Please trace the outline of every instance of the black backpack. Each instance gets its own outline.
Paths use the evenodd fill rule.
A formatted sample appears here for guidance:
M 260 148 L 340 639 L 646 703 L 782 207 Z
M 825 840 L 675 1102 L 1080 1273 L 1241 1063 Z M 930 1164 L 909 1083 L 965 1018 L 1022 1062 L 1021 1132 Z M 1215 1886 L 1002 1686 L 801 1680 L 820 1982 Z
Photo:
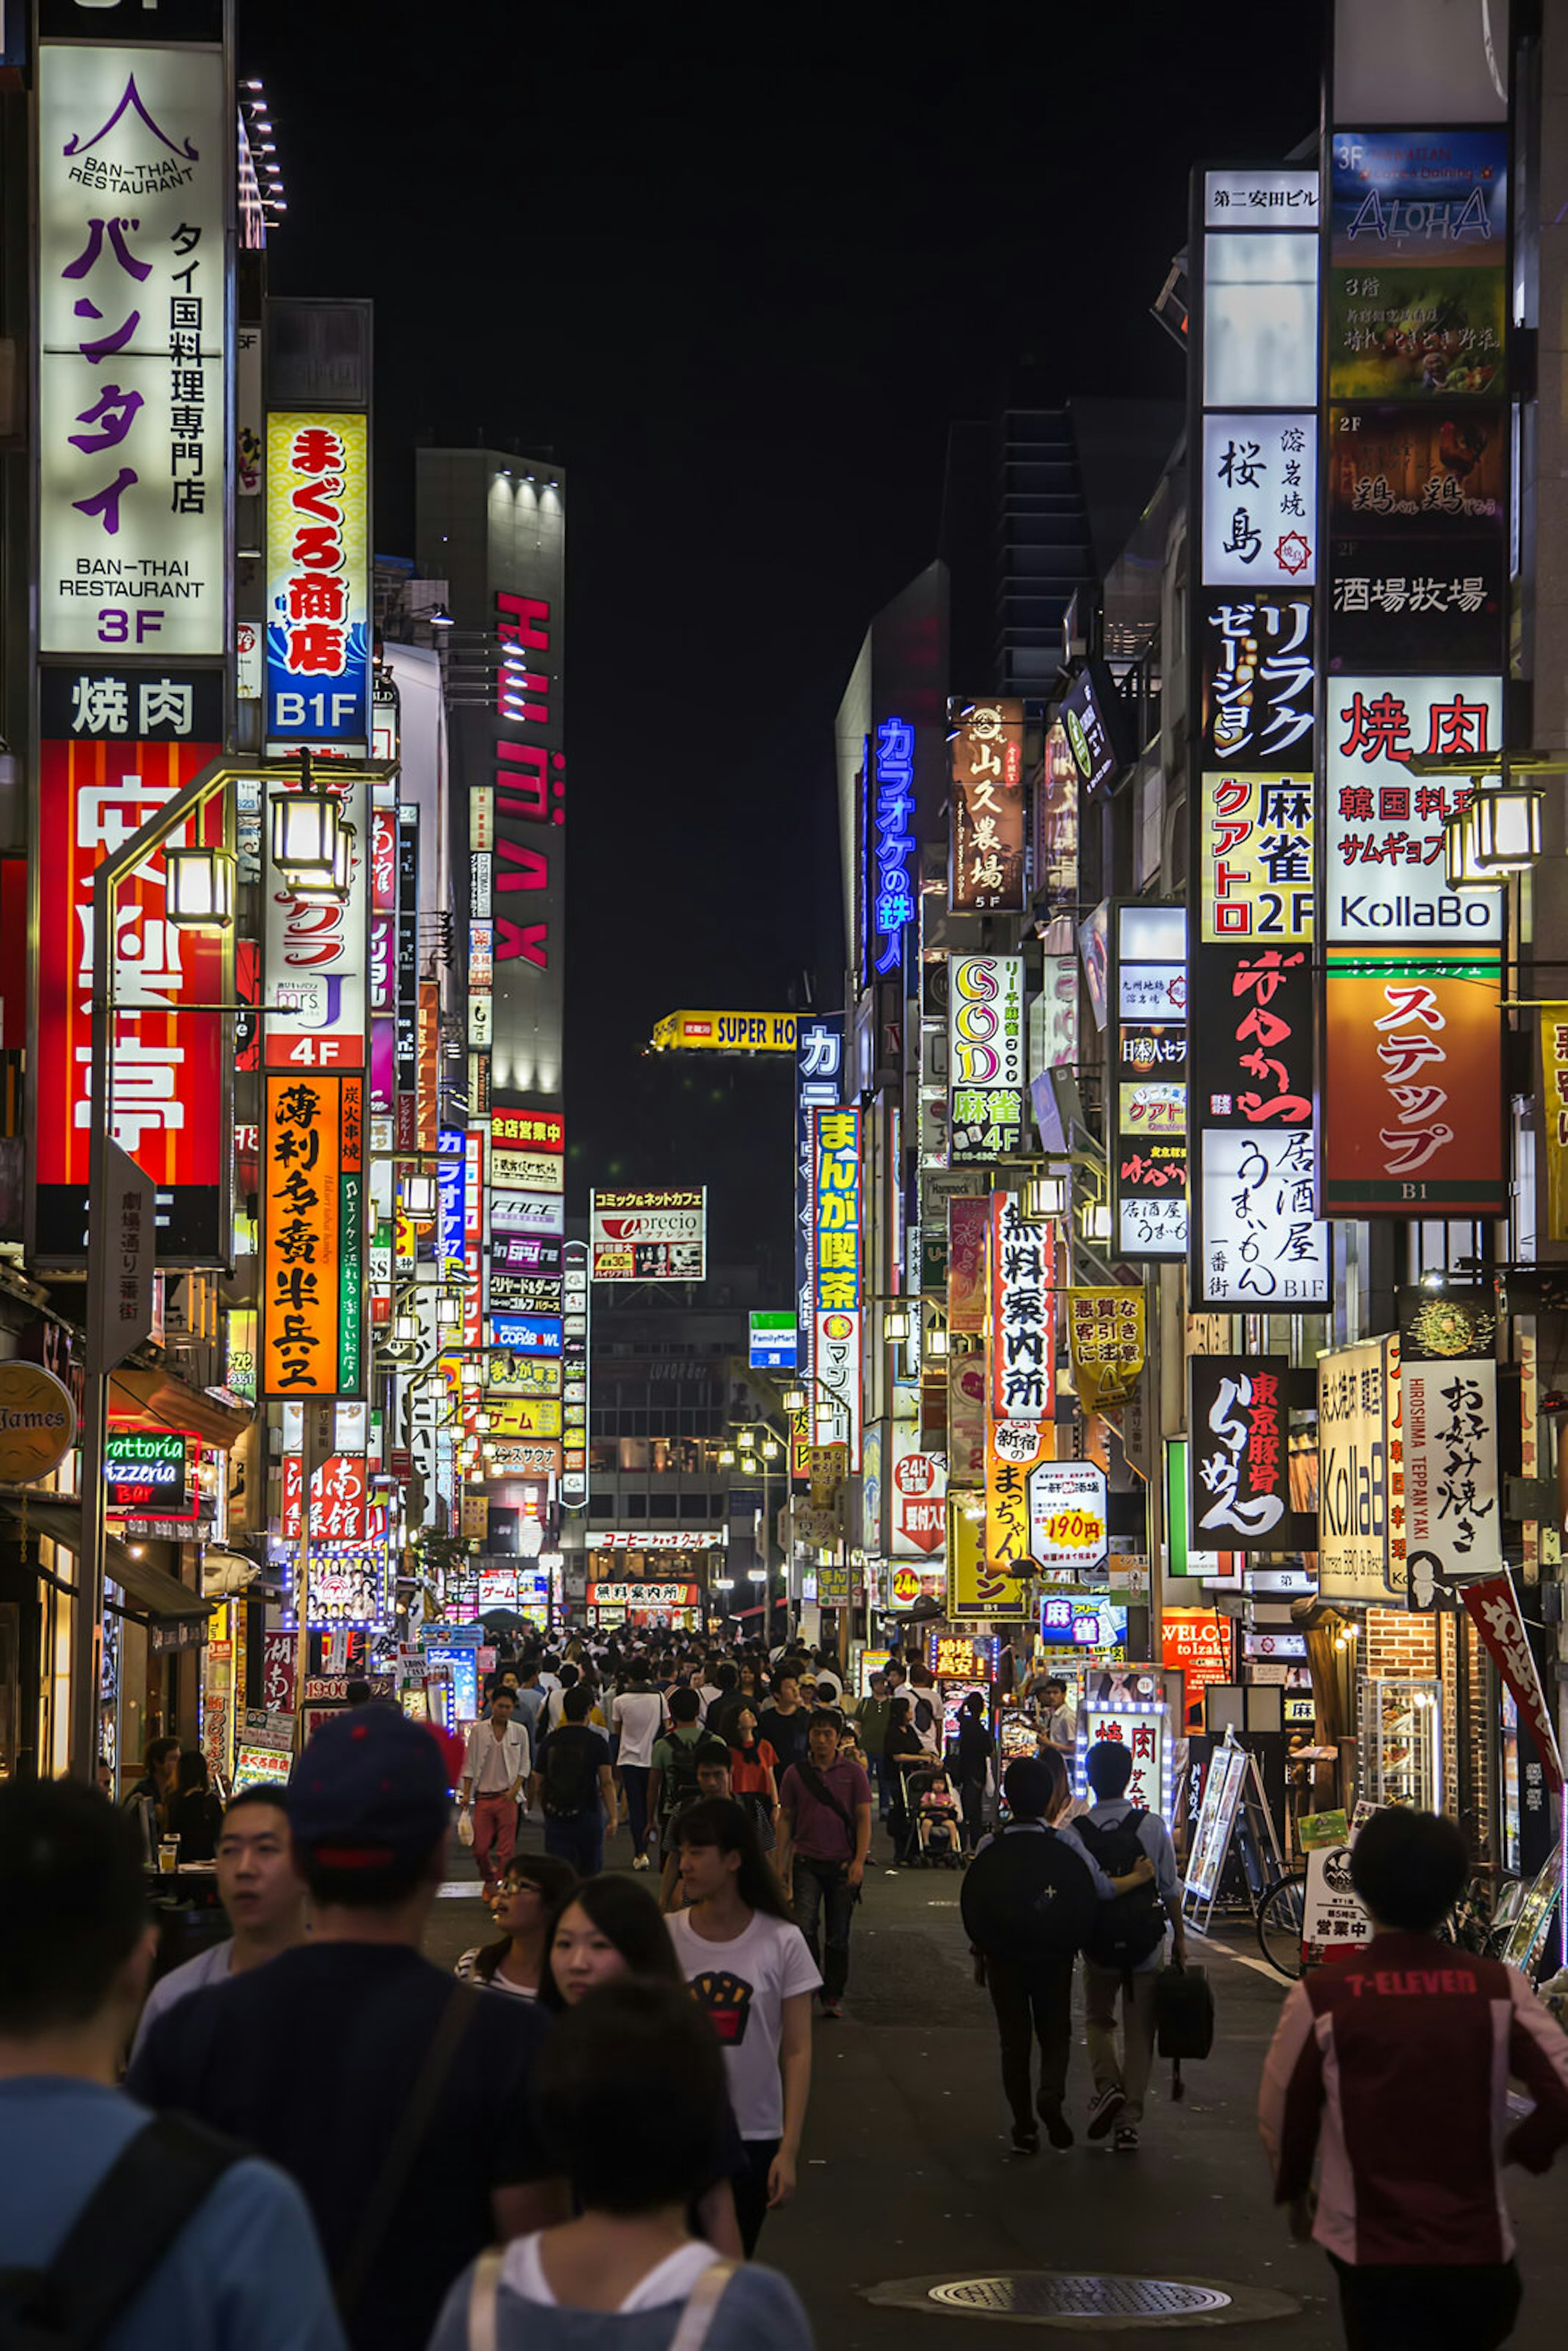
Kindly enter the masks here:
M 565 1823 L 577 1821 L 596 1799 L 598 1766 L 586 1740 L 575 1737 L 564 1742 L 559 1730 L 550 1734 L 544 1746 L 541 1798 L 546 1818 Z
M 155 2116 L 129 2141 L 81 2209 L 47 2268 L 0 2269 L 0 2351 L 89 2351 L 111 2330 L 219 2179 L 247 2151 L 182 2116 Z
M 699 1726 L 692 1726 L 697 1736 L 687 1741 L 673 1728 L 664 1740 L 672 1760 L 664 1769 L 660 1792 L 661 1819 L 667 1822 L 674 1812 L 695 1799 L 699 1792 L 697 1779 L 697 1757 L 708 1736 Z
M 1149 1957 L 1163 1941 L 1166 1926 L 1165 1906 L 1153 1879 L 1125 1894 L 1098 1902 L 1092 1928 L 1082 1946 L 1086 1959 L 1103 1969 L 1125 1973 Z M 1149 1815 L 1145 1810 L 1133 1809 L 1122 1823 L 1100 1826 L 1085 1816 L 1072 1823 L 1082 1843 L 1108 1877 L 1127 1876 L 1144 1854 L 1137 1832 Z
M 1055 1955 L 1073 1953 L 1084 1944 L 1100 1907 L 1092 1879 L 1080 1856 L 1051 1829 L 1019 1823 L 998 1833 L 971 1861 L 963 1881 L 959 1907 L 971 1943 L 984 1954 L 1027 1966 Z

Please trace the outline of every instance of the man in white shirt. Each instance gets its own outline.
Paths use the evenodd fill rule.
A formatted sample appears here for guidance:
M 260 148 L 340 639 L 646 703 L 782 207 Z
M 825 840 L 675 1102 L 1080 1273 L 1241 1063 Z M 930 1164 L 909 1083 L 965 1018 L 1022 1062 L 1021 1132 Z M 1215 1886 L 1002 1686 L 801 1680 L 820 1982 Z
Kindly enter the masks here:
M 664 1703 L 660 1694 L 649 1687 L 647 1661 L 640 1656 L 632 1662 L 628 1687 L 613 1699 L 611 1725 L 619 1737 L 615 1771 L 625 1792 L 634 1870 L 643 1870 L 651 1866 L 647 1852 L 649 1779 L 654 1744 L 663 1728 Z
M 305 1886 L 293 1868 L 287 1816 L 281 1789 L 257 1786 L 240 1791 L 227 1804 L 215 1848 L 216 1887 L 234 1933 L 162 1977 L 151 1991 L 141 2017 L 131 2052 L 134 2058 L 152 2025 L 176 2002 L 202 1989 L 260 1964 L 305 1939 Z
M 1076 1742 L 1076 1716 L 1067 1703 L 1067 1687 L 1064 1680 L 1051 1677 L 1045 1681 L 1038 1715 L 1039 1735 L 1040 1741 L 1068 1757 L 1073 1753 Z
M 476 1722 L 469 1732 L 459 1799 L 465 1809 L 472 1803 L 474 1833 L 473 1850 L 486 1892 L 498 1881 L 512 1856 L 517 1836 L 518 1798 L 531 1768 L 528 1735 L 514 1718 L 516 1700 L 508 1688 L 497 1691 L 488 1720 Z

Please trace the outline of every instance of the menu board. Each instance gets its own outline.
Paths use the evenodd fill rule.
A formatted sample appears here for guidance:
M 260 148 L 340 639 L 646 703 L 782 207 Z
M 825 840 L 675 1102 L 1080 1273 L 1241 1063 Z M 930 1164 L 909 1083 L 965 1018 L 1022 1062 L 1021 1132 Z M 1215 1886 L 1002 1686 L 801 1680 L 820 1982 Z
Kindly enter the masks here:
M 1227 1745 L 1217 1750 L 1210 1763 L 1200 1813 L 1192 1842 L 1185 1884 L 1186 1894 L 1201 1902 L 1212 1903 L 1216 1898 L 1239 1804 L 1249 1761 L 1247 1750 Z

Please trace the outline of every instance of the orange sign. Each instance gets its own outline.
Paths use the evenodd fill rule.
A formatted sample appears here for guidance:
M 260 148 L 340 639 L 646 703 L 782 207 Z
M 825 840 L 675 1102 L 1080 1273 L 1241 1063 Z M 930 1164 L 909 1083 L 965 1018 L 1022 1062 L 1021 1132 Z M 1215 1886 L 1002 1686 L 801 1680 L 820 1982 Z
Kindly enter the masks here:
M 265 1073 L 265 1124 L 261 1143 L 263 1211 L 262 1343 L 258 1393 L 270 1398 L 357 1395 L 362 1386 L 364 1177 L 363 1174 L 363 1075 L 308 1070 Z
M 1461 963 L 1406 952 L 1369 967 L 1364 955 L 1351 963 L 1331 956 L 1326 979 L 1323 1184 L 1320 1212 L 1331 1217 L 1500 1216 L 1505 1194 L 1501 1079 L 1500 964 L 1483 954 Z

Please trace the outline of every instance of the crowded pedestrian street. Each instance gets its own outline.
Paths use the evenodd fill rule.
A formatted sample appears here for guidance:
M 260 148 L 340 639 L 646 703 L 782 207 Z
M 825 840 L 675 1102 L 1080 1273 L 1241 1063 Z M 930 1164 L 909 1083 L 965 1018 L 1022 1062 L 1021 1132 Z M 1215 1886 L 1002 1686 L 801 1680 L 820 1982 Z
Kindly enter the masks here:
M 1325 0 L 1242 38 L 1233 6 L 727 13 L 302 0 L 19 0 L 0 10 L 0 2351 L 979 2351 L 1003 2329 L 1329 2351 L 1558 2351 L 1568 2292 L 1568 0 Z

